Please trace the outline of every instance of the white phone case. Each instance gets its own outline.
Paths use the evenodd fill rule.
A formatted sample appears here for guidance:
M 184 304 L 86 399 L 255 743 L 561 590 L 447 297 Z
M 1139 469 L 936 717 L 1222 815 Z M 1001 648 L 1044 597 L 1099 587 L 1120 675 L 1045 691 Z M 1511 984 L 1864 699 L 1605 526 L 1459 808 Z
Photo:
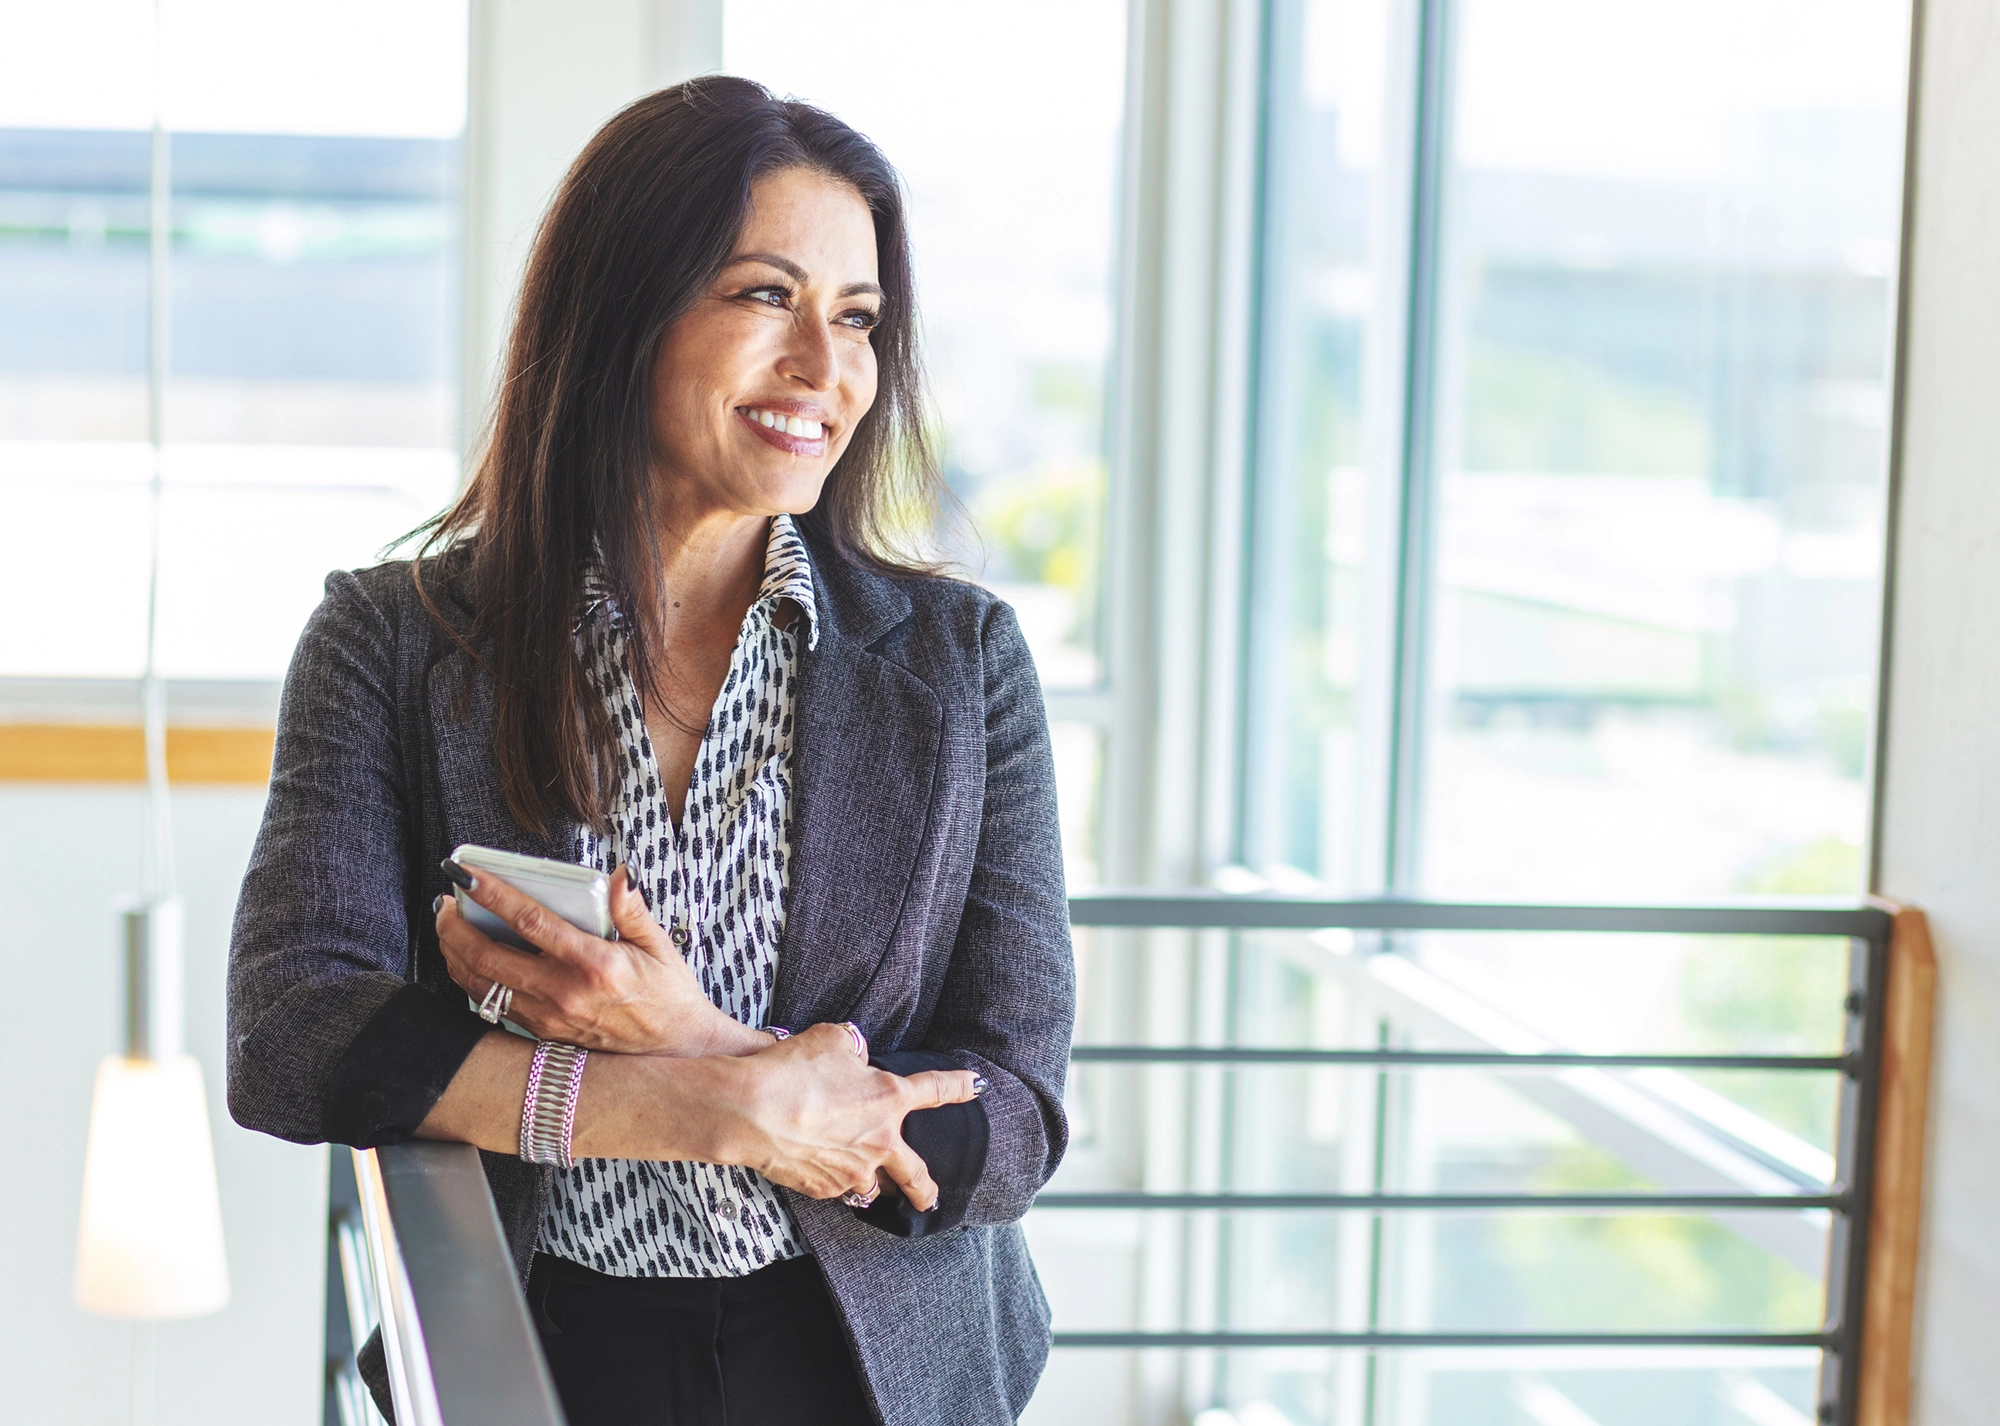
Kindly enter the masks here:
M 452 859 L 475 874 L 490 874 L 534 899 L 585 933 L 607 939 L 615 938 L 609 910 L 608 875 L 593 868 L 468 844 L 455 848 Z M 494 940 L 531 952 L 537 951 L 500 918 L 471 899 L 461 888 L 455 892 L 460 915 Z

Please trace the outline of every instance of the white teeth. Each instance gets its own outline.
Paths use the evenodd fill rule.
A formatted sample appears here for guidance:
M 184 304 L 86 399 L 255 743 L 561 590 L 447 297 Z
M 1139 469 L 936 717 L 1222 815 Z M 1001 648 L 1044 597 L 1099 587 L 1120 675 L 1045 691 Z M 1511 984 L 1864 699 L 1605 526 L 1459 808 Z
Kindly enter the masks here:
M 793 417 L 756 408 L 749 408 L 745 414 L 762 425 L 799 438 L 818 439 L 824 435 L 824 427 L 821 422 L 807 418 Z

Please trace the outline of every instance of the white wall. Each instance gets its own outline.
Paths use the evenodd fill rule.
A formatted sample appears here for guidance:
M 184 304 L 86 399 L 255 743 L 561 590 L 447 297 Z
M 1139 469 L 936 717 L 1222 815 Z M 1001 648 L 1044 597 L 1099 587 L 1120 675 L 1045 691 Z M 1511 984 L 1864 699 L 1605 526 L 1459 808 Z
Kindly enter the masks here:
M 72 1305 L 71 1287 L 86 1128 L 95 1063 L 120 1047 L 122 975 L 117 899 L 140 888 L 142 801 L 137 788 L 44 787 L 0 784 L 0 986 L 9 1026 L 0 1039 L 0 1130 L 12 1152 L 0 1185 L 0 1222 L 7 1226 L 5 1291 L 0 1293 L 0 1420 L 13 1426 L 130 1422 L 134 1328 L 87 1315 Z M 176 838 L 187 917 L 188 1044 L 206 1073 L 233 1292 L 231 1306 L 213 1317 L 157 1327 L 156 1426 L 317 1426 L 320 1416 L 326 1155 L 324 1149 L 295 1147 L 238 1129 L 223 1108 L 223 986 L 229 921 L 264 799 L 261 790 L 180 791 L 174 799 Z
M 1987 0 L 1925 0 L 1906 401 L 1881 846 L 1881 890 L 1928 910 L 1940 955 L 1940 1001 L 1924 1255 L 1919 1291 L 1916 1420 L 1923 1426 L 1985 1426 L 2000 1416 L 2000 1353 L 1992 1341 L 2000 1315 L 2000 81 L 2000 7 Z

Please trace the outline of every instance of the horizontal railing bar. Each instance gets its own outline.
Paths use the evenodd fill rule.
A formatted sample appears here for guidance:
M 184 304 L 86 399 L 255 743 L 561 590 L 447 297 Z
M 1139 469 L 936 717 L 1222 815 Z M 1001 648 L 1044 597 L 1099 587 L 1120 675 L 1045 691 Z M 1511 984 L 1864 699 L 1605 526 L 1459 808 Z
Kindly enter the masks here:
M 1487 1067 L 1528 1070 L 1594 1066 L 1621 1068 L 1733 1069 L 1737 1070 L 1851 1072 L 1858 1066 L 1858 1056 L 1823 1056 L 1647 1053 L 1632 1054 L 1548 1053 L 1511 1053 L 1499 1051 L 1436 1051 L 1381 1049 L 1334 1049 L 1274 1047 L 1199 1047 L 1131 1045 L 1073 1045 L 1070 1059 L 1086 1063 L 1186 1063 L 1264 1065 L 1368 1065 L 1422 1067 Z
M 1034 1205 L 1040 1209 L 1097 1210 L 1271 1211 L 1276 1210 L 1456 1211 L 1535 1210 L 1563 1209 L 1614 1212 L 1670 1210 L 1676 1212 L 1846 1210 L 1850 1203 L 1846 1195 L 1726 1194 L 1681 1193 L 1427 1194 L 1054 1192 L 1039 1194 Z
M 1541 905 L 1506 903 L 1456 903 L 1393 899 L 1330 899 L 1273 893 L 1228 894 L 1211 891 L 1101 891 L 1078 894 L 1069 900 L 1072 925 L 1097 927 L 1286 930 L 1353 929 L 1357 930 L 1726 934 L 1766 936 L 1837 936 L 1879 941 L 1887 936 L 1890 916 L 1880 907 L 1850 902 L 1803 900 L 1741 902 L 1729 905 Z
M 1058 1348 L 1154 1348 L 1207 1349 L 1346 1347 L 1370 1348 L 1475 1347 L 1509 1348 L 1526 1347 L 1696 1347 L 1811 1348 L 1837 1352 L 1843 1343 L 1839 1333 L 1560 1333 L 1323 1331 L 1283 1332 L 1056 1332 L 1052 1344 Z

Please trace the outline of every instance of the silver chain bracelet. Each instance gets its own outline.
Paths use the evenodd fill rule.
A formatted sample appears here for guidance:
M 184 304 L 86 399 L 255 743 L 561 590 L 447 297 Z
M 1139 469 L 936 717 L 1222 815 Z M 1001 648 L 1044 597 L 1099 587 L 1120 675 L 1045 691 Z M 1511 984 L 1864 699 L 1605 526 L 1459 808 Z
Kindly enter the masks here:
M 534 1164 L 551 1164 L 566 1170 L 572 1166 L 571 1149 L 576 1108 L 587 1051 L 572 1045 L 541 1041 L 534 1052 L 524 1099 L 519 1152 L 521 1159 Z

